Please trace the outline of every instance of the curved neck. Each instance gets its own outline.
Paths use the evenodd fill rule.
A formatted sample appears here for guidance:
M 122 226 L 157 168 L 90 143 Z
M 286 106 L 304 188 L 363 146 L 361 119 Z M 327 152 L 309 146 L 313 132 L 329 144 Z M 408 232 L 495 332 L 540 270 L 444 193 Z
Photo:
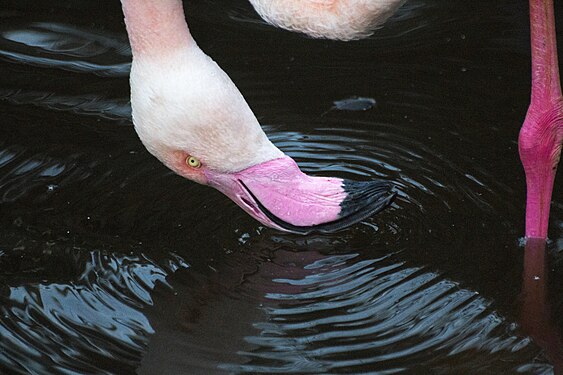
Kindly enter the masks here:
M 556 41 L 555 20 L 553 0 L 530 0 L 531 50 L 532 48 L 532 96 L 531 100 L 532 104 L 540 105 L 546 101 L 552 102 L 554 98 L 561 98 L 561 92 Z
M 145 56 L 149 56 L 154 57 L 166 55 L 193 43 L 185 18 L 182 1 L 180 0 L 121 0 L 125 19 L 126 26 L 134 57 Z

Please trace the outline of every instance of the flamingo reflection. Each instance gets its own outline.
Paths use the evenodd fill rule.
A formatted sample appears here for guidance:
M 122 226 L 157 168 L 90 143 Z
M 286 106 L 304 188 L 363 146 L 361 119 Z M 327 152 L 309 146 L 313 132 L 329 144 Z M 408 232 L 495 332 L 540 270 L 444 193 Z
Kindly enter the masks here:
M 559 328 L 552 317 L 552 311 L 548 296 L 548 255 L 545 241 L 542 239 L 537 239 L 529 238 L 525 247 L 524 266 L 522 290 L 522 303 L 520 321 L 522 327 L 525 332 L 530 335 L 537 344 L 544 349 L 548 358 L 553 365 L 555 374 L 563 374 L 563 342 Z

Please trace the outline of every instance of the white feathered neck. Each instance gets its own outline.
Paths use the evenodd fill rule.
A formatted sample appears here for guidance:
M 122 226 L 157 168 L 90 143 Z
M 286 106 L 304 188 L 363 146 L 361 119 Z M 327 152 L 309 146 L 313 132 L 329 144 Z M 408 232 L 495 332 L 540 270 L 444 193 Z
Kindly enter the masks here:
M 126 23 L 133 50 L 133 61 L 131 73 L 131 100 L 135 129 L 146 148 L 168 166 L 172 167 L 175 152 L 182 151 L 200 159 L 204 166 L 220 172 L 236 172 L 265 161 L 281 157 L 283 153 L 269 141 L 248 105 L 234 84 L 215 62 L 201 51 L 189 33 L 180 0 L 122 0 Z

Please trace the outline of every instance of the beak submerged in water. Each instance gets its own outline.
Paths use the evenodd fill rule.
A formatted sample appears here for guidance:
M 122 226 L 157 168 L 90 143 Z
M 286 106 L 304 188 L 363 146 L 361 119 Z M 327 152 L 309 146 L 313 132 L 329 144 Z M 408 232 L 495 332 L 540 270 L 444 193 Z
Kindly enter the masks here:
M 284 231 L 301 234 L 317 233 L 330 233 L 343 229 L 379 212 L 388 206 L 395 197 L 391 183 L 379 180 L 362 182 L 323 177 L 310 177 L 301 172 L 295 162 L 289 156 L 259 164 L 239 172 L 230 174 L 224 173 L 206 172 L 208 184 L 220 190 L 253 217 L 265 225 Z

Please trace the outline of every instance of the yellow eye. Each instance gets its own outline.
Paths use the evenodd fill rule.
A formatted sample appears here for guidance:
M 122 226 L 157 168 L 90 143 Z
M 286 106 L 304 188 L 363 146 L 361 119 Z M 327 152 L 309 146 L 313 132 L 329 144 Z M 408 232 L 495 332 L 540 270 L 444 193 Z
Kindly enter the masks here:
M 201 162 L 196 158 L 192 156 L 188 156 L 186 159 L 186 164 L 193 168 L 197 168 L 201 167 Z

